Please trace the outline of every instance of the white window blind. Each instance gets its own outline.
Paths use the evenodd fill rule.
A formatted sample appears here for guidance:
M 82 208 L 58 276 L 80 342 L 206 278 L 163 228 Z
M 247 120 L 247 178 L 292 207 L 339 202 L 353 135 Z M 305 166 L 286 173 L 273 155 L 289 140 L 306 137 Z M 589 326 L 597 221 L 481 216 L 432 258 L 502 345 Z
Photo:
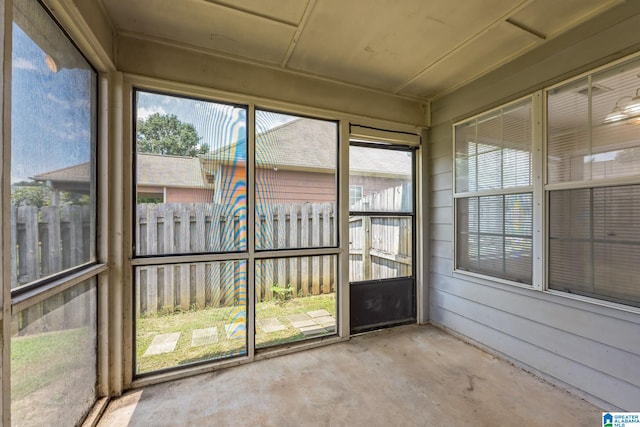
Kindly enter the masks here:
M 640 60 L 635 59 L 547 91 L 547 185 L 549 205 L 548 288 L 636 306 L 640 305 L 640 200 L 640 114 L 628 108 L 634 101 L 640 87 Z
M 549 287 L 552 289 L 602 298 L 640 306 L 640 185 L 623 186 L 554 191 L 550 192 Z
M 461 198 L 457 200 L 457 260 L 459 269 L 477 272 L 525 283 L 531 283 L 532 271 L 532 195 L 527 193 L 492 196 Z
M 527 99 L 455 125 L 455 139 L 456 235 L 456 268 L 528 284 L 532 284 L 532 241 L 533 219 L 532 174 L 532 142 L 531 97 Z

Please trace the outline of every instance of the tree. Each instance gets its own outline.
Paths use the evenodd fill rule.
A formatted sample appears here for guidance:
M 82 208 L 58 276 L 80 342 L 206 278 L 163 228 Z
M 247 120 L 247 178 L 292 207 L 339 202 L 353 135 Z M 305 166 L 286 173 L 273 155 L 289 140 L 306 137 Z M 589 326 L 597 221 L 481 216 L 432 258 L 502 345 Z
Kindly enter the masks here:
M 12 185 L 11 200 L 11 206 L 35 206 L 39 208 L 43 206 L 48 206 L 50 203 L 50 192 L 44 183 L 22 181 Z
M 145 119 L 138 119 L 136 132 L 137 142 L 137 151 L 140 153 L 149 153 L 195 157 L 208 152 L 208 147 L 205 145 L 200 145 L 201 138 L 192 124 L 181 122 L 176 115 L 162 115 L 158 113 L 154 113 Z

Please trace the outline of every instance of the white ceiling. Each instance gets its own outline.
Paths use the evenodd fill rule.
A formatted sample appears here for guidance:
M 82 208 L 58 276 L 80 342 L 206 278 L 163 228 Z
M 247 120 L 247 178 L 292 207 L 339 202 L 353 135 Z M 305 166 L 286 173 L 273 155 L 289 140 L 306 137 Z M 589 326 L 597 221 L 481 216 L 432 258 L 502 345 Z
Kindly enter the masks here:
M 432 99 L 443 95 L 623 1 L 620 0 L 271 0 L 101 0 L 117 33 L 168 41 L 208 49 L 220 54 L 383 91 L 415 98 Z

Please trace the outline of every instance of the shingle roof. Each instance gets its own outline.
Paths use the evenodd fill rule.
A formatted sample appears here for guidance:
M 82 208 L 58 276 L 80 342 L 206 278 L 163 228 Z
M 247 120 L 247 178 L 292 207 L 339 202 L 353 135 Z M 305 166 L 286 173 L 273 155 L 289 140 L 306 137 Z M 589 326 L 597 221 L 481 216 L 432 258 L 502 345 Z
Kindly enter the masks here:
M 296 119 L 257 135 L 256 140 L 256 162 L 259 167 L 278 168 L 290 170 L 323 171 L 332 171 L 336 169 L 337 150 L 336 143 L 338 130 L 336 123 L 327 121 L 310 119 Z M 358 147 L 352 147 L 352 153 L 357 154 L 351 158 L 351 171 L 357 173 L 382 176 L 407 177 L 411 175 L 411 164 L 406 152 L 389 150 L 375 150 Z M 217 163 L 242 162 L 246 160 L 246 139 L 217 150 L 203 157 Z
M 256 161 L 259 167 L 320 172 L 332 172 L 336 170 L 337 148 L 337 125 L 333 122 L 310 119 L 296 119 L 262 133 L 256 137 Z M 199 158 L 138 153 L 136 157 L 137 185 L 195 188 L 210 188 L 202 169 Z M 411 164 L 407 153 L 402 151 L 368 149 L 361 147 L 351 146 L 350 173 L 374 176 L 393 177 L 411 177 Z M 89 162 L 33 176 L 33 180 L 61 182 L 89 182 L 90 169 Z M 233 161 L 242 163 L 246 162 L 246 141 L 244 139 L 202 156 L 205 163 L 229 163 Z
M 89 162 L 84 163 L 56 170 L 47 172 L 31 177 L 30 178 L 37 181 L 75 182 L 89 182 L 90 178 L 90 173 L 91 171 Z
M 137 154 L 136 159 L 137 184 L 140 185 L 193 188 L 208 188 L 213 186 L 208 184 L 201 170 L 199 159 L 194 157 L 171 156 L 155 154 Z
M 207 182 L 201 170 L 199 159 L 193 157 L 171 156 L 155 154 L 140 154 L 136 156 L 137 185 L 195 188 L 209 188 L 213 186 Z M 55 183 L 89 182 L 90 170 L 89 162 L 37 175 L 31 178 L 37 181 L 51 181 Z

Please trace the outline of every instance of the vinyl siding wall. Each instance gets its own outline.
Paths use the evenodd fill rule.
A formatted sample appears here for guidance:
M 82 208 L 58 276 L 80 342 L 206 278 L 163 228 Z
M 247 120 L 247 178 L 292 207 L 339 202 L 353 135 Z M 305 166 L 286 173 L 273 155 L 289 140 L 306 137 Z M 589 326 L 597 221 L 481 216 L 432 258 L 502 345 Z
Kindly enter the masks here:
M 497 352 L 530 370 L 550 377 L 560 383 L 584 392 L 586 397 L 608 410 L 640 411 L 640 310 L 630 307 L 626 308 L 587 298 L 580 299 L 561 293 L 544 292 L 454 272 L 454 236 L 452 126 L 454 122 L 564 79 L 640 49 L 640 34 L 634 28 L 640 28 L 640 2 L 623 4 L 597 21 L 580 26 L 577 30 L 548 43 L 541 48 L 463 88 L 433 103 L 433 126 L 429 134 L 430 212 L 429 236 L 430 270 L 429 314 L 432 322 Z

